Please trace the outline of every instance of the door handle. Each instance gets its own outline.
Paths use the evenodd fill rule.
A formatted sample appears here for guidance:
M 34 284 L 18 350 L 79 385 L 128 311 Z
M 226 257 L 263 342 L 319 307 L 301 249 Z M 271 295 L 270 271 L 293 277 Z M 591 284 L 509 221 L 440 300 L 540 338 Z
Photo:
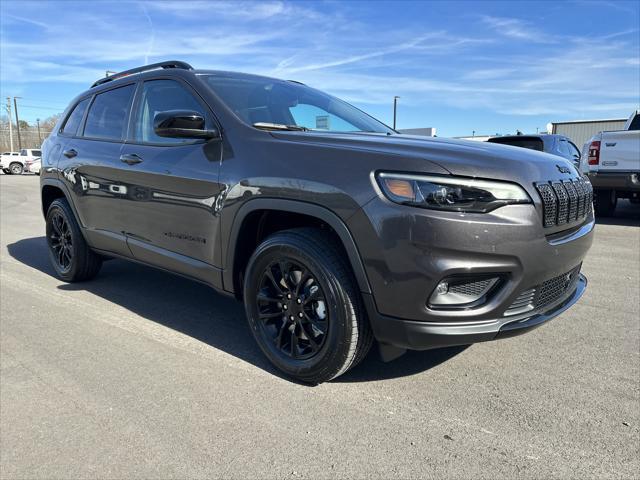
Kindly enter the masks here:
M 136 154 L 122 154 L 120 158 L 121 161 L 130 165 L 141 163 L 143 160 L 141 157 Z
M 74 149 L 68 149 L 63 152 L 63 155 L 68 158 L 73 158 L 77 156 L 78 154 L 78 152 Z

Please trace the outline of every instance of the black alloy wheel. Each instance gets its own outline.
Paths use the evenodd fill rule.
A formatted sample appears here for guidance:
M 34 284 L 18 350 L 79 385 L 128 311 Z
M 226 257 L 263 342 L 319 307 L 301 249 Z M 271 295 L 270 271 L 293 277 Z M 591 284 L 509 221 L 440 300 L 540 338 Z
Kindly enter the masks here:
M 362 303 L 357 284 L 343 249 L 335 235 L 317 228 L 306 227 L 275 232 L 260 243 L 251 256 L 245 271 L 243 295 L 247 317 L 253 335 L 263 353 L 276 367 L 289 376 L 306 383 L 318 384 L 340 376 L 363 359 L 372 345 L 373 337 Z
M 264 335 L 271 339 L 276 349 L 284 355 L 294 359 L 308 359 L 317 354 L 325 342 L 329 321 L 326 298 L 317 280 L 306 266 L 290 259 L 285 258 L 269 265 L 263 273 L 260 289 L 255 298 Z
M 74 247 L 70 227 L 63 215 L 59 212 L 54 212 L 51 218 L 51 226 L 47 236 L 50 248 L 53 252 L 53 257 L 57 263 L 57 265 L 61 271 L 66 272 L 71 268 L 74 255 Z
M 91 249 L 83 237 L 80 227 L 70 206 L 65 198 L 58 198 L 52 202 L 47 211 L 46 222 L 46 238 L 50 260 L 58 277 L 65 281 L 70 282 L 88 280 L 96 276 L 102 266 L 102 258 Z

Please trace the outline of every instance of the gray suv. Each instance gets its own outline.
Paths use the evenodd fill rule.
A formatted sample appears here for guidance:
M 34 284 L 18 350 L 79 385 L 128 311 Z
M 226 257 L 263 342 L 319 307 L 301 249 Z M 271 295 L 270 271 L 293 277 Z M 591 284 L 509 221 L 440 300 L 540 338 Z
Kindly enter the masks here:
M 492 340 L 526 332 L 550 320 L 577 302 L 587 286 L 580 267 L 593 239 L 592 185 L 567 160 L 542 153 L 492 144 L 402 135 L 347 103 L 297 82 L 222 71 L 196 70 L 184 62 L 170 61 L 126 71 L 100 80 L 73 100 L 43 147 L 41 194 L 50 261 L 61 279 L 72 282 L 94 278 L 106 257 L 129 259 L 197 280 L 244 302 L 247 318 L 260 349 L 282 372 L 303 382 L 318 383 L 338 377 L 362 360 L 376 340 L 384 360 L 391 360 L 410 348 L 420 350 Z

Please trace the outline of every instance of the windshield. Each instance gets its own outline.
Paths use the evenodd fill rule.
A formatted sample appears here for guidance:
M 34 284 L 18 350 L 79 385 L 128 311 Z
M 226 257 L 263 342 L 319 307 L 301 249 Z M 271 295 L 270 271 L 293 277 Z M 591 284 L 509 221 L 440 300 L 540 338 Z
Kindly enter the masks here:
M 370 132 L 392 134 L 393 130 L 349 104 L 327 94 L 298 83 L 261 77 L 237 76 L 226 74 L 204 74 L 202 76 L 217 95 L 241 120 L 250 125 L 260 127 L 266 124 L 286 126 L 302 127 L 309 130 L 339 132 Z

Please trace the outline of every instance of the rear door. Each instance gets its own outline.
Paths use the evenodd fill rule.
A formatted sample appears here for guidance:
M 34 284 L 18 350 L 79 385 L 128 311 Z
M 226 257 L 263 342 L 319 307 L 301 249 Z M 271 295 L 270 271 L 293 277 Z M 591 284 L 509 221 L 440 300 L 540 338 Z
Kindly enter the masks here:
M 208 266 L 220 266 L 216 248 L 219 218 L 215 205 L 221 191 L 218 177 L 222 146 L 221 142 L 179 138 L 164 138 L 155 134 L 153 124 L 156 113 L 172 110 L 189 110 L 203 114 L 209 126 L 216 122 L 207 105 L 187 83 L 174 78 L 145 80 L 139 87 L 131 122 L 130 137 L 120 154 L 131 163 L 125 164 L 121 178 L 127 189 L 123 204 L 126 212 L 126 232 L 130 249 L 135 256 L 143 261 L 215 283 L 209 276 Z
M 80 102 L 71 114 L 62 129 L 62 136 L 66 135 L 67 139 L 63 146 L 58 167 L 63 180 L 72 192 L 73 201 L 90 244 L 96 248 L 123 254 L 128 252 L 123 233 L 123 218 L 120 203 L 124 194 L 119 174 L 121 168 L 120 153 L 128 127 L 128 120 L 135 89 L 135 83 L 107 90 Z

